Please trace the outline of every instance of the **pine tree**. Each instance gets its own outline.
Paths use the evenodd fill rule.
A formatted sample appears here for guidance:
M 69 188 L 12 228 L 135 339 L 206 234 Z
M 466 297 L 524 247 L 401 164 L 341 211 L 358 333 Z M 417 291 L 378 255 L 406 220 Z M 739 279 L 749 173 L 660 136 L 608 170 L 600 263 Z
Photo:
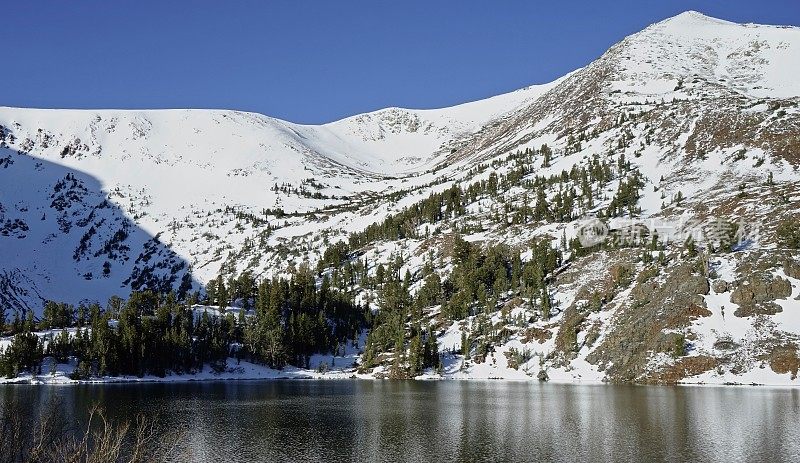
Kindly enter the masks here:
M 439 363 L 438 343 L 432 327 L 429 324 L 426 334 L 424 348 L 424 367 L 436 367 Z
M 14 316 L 12 320 L 11 327 L 11 334 L 15 334 L 22 331 L 23 329 L 23 322 L 21 318 L 20 319 L 20 315 L 19 311 L 14 311 Z
M 541 315 L 544 320 L 549 320 L 551 311 L 551 302 L 548 290 L 546 285 L 542 285 L 541 294 L 540 301 L 541 299 Z
M 550 210 L 547 201 L 545 193 L 543 184 L 540 183 L 536 191 L 536 205 L 534 209 L 534 220 L 539 221 L 548 220 L 552 220 Z
M 181 282 L 177 294 L 179 300 L 185 300 L 188 295 L 192 289 L 193 285 L 193 280 L 191 270 L 184 273 L 181 279 Z
M 404 342 L 404 336 L 401 330 L 396 339 L 394 346 L 394 359 L 391 371 L 390 372 L 390 376 L 394 378 L 401 379 L 406 377 L 405 362 L 406 364 L 406 356 Z
M 217 306 L 223 311 L 229 304 L 229 295 L 222 276 L 220 275 L 218 278 L 216 288 L 217 292 L 216 297 Z
M 415 377 L 422 373 L 424 364 L 424 354 L 423 345 L 418 331 L 417 334 L 411 338 L 409 346 L 408 369 L 410 377 Z
M 543 159 L 542 166 L 543 168 L 547 168 L 551 166 L 552 150 L 545 144 L 543 144 L 540 149 L 540 154 L 542 155 Z
M 25 314 L 25 320 L 22 327 L 22 331 L 30 333 L 30 332 L 34 331 L 35 327 L 33 311 L 27 310 Z

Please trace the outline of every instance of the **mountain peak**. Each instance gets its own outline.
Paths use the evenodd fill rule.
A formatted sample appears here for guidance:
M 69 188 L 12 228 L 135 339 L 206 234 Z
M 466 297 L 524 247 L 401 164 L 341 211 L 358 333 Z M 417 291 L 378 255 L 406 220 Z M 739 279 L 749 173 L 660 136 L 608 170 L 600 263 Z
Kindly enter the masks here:
M 694 10 L 687 10 L 672 17 L 667 19 L 666 21 L 722 21 L 722 20 L 706 15 L 698 11 Z
M 738 93 L 758 97 L 794 97 L 800 95 L 800 83 L 793 77 L 800 69 L 800 29 L 792 27 L 737 23 L 710 17 L 696 11 L 687 11 L 657 23 L 627 38 L 611 49 L 606 57 L 617 64 L 622 73 L 615 77 L 618 90 L 636 92 L 645 87 L 641 82 L 647 82 L 651 98 L 671 92 L 678 80 L 701 78 Z M 653 92 L 657 81 L 663 82 L 662 91 Z
M 666 19 L 656 24 L 659 25 L 669 25 L 692 26 L 715 24 L 737 24 L 732 22 L 712 17 L 694 10 L 688 10 Z

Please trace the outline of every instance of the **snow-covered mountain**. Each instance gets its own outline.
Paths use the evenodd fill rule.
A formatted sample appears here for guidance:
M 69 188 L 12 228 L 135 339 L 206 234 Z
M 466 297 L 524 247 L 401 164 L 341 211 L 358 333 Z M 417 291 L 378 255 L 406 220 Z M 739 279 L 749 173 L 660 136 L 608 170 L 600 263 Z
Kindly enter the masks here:
M 534 99 L 551 88 L 552 84 L 531 87 L 485 100 L 437 110 L 386 109 L 318 126 L 300 125 L 252 113 L 203 110 L 105 111 L 0 108 L 4 182 L 0 220 L 5 226 L 2 260 L 7 290 L 2 297 L 11 307 L 40 306 L 40 297 L 76 301 L 127 292 L 132 273 L 142 270 L 129 262 L 152 251 L 143 244 L 159 236 L 165 256 L 171 248 L 190 264 L 201 283 L 216 275 L 227 250 L 239 248 L 264 228 L 227 220 L 241 212 L 275 224 L 303 220 L 278 220 L 271 210 L 300 215 L 328 207 L 349 205 L 363 197 L 398 188 L 410 177 L 434 179 L 436 165 L 445 162 L 453 142 Z M 142 232 L 123 241 L 132 249 L 124 256 L 103 257 L 95 250 L 84 256 L 84 243 L 104 248 L 115 233 L 134 228 Z M 51 203 L 57 187 L 67 176 L 83 196 L 70 196 L 68 218 L 57 217 Z M 172 263 L 156 272 L 172 280 Z M 74 284 L 51 284 L 54 277 L 75 279 Z M 116 220 L 110 220 L 97 210 L 99 205 Z M 103 271 L 108 258 L 111 270 Z M 57 226 L 56 219 L 70 225 Z
M 373 243 L 357 252 L 372 262 L 387 261 L 398 253 L 409 256 L 407 269 L 416 275 L 426 253 L 436 250 L 444 277 L 450 268 L 445 237 L 465 229 L 469 241 L 524 247 L 533 237 L 548 237 L 556 246 L 575 237 L 584 218 L 608 209 L 625 180 L 622 171 L 634 173 L 642 184 L 636 204 L 624 218 L 668 224 L 661 236 L 680 235 L 689 224 L 707 225 L 719 217 L 757 224 L 761 233 L 736 255 L 709 257 L 708 265 L 720 271 L 689 287 L 668 268 L 655 281 L 698 293 L 685 300 L 666 293 L 645 302 L 635 299 L 648 280 L 622 291 L 607 289 L 610 269 L 629 264 L 637 276 L 647 267 L 621 250 L 574 259 L 569 279 L 554 283 L 557 318 L 530 322 L 542 341 L 519 337 L 496 347 L 495 360 L 451 373 L 455 375 L 513 376 L 502 353 L 527 349 L 542 355 L 530 364 L 531 375 L 549 367 L 550 377 L 651 379 L 672 368 L 680 378 L 696 374 L 745 377 L 757 362 L 769 362 L 775 347 L 798 342 L 800 277 L 790 262 L 797 254 L 776 249 L 775 231 L 780 218 L 796 218 L 800 205 L 800 28 L 730 23 L 688 11 L 621 40 L 597 60 L 553 82 L 454 107 L 433 110 L 385 109 L 318 126 L 296 124 L 257 114 L 215 110 L 101 111 L 0 108 L 0 304 L 11 309 L 40 309 L 44 298 L 67 301 L 100 300 L 144 287 L 196 289 L 219 274 L 273 275 L 306 261 L 315 262 L 328 246 L 453 185 L 467 186 L 530 164 L 537 168 L 495 197 L 479 197 L 467 204 L 469 215 L 435 224 L 416 224 L 429 238 L 407 238 Z M 622 165 L 612 182 L 589 188 L 590 200 L 579 200 L 575 215 L 563 220 L 514 222 L 513 215 L 527 205 L 533 206 L 532 178 L 561 175 L 566 181 L 548 186 L 547 201 L 586 188 L 568 173 L 599 164 Z M 777 299 L 784 315 L 759 313 L 728 329 L 722 302 L 749 278 L 754 264 L 771 280 L 789 281 L 790 291 Z M 680 332 L 694 341 L 697 366 L 672 362 L 663 355 L 665 337 L 631 340 L 614 331 L 621 326 L 629 333 L 646 324 L 664 335 Z M 748 351 L 736 356 L 738 371 L 727 367 L 717 343 L 728 338 Z M 607 305 L 590 315 L 580 311 L 587 294 L 599 288 L 607 292 Z M 703 316 L 685 314 L 665 323 L 662 308 L 704 307 Z M 460 324 L 442 328 L 442 347 L 457 349 Z M 567 352 L 559 341 L 564 330 L 577 332 L 576 350 Z M 673 268 L 690 268 L 676 248 Z M 618 352 L 626 342 L 638 342 L 634 354 Z M 544 161 L 541 146 L 546 144 L 553 154 Z M 766 348 L 756 339 L 780 339 Z M 712 291 L 706 287 L 727 278 Z

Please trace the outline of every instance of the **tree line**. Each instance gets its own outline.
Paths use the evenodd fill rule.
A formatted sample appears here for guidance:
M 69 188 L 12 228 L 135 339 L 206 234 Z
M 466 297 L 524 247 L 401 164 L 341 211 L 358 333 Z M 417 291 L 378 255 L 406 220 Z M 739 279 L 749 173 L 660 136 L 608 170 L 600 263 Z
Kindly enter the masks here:
M 61 363 L 72 357 L 79 361 L 74 376 L 78 379 L 91 376 L 148 375 L 163 376 L 169 373 L 196 373 L 208 365 L 215 369 L 223 369 L 226 358 L 233 357 L 280 368 L 288 364 L 307 367 L 313 353 L 337 353 L 345 343 L 353 341 L 366 326 L 365 308 L 354 303 L 352 296 L 332 288 L 326 276 L 318 287 L 315 274 L 306 267 L 302 267 L 290 277 L 265 279 L 252 287 L 248 304 L 254 306 L 248 316 L 243 309 L 235 316 L 221 305 L 218 316 L 205 310 L 192 310 L 192 300 L 179 301 L 174 293 L 160 294 L 149 291 L 134 291 L 126 301 L 113 296 L 104 309 L 96 304 L 87 307 L 47 302 L 40 320 L 36 321 L 29 310 L 23 321 L 16 316 L 14 322 L 0 324 L 12 337 L 10 345 L 0 352 L 0 374 L 12 378 L 23 371 L 41 372 L 42 358 L 51 356 Z M 37 330 L 55 330 L 43 335 L 36 335 Z M 249 279 L 239 277 L 238 283 Z

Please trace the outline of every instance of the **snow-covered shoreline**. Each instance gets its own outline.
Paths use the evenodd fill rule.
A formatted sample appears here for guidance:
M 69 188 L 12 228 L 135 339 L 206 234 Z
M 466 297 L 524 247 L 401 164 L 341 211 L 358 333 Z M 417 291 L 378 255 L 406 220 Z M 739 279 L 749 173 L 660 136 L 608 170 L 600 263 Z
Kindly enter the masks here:
M 0 378 L 0 387 L 7 385 L 20 385 L 43 386 L 62 385 L 67 386 L 91 384 L 96 385 L 208 382 L 275 380 L 359 380 L 379 381 L 383 379 L 371 374 L 358 373 L 355 368 L 346 368 L 322 372 L 317 370 L 289 367 L 280 370 L 244 361 L 238 363 L 230 358 L 228 370 L 217 373 L 206 367 L 203 371 L 192 374 L 171 374 L 161 377 L 149 375 L 141 377 L 133 376 L 98 377 L 86 380 L 76 380 L 69 377 L 72 367 L 68 364 L 59 364 L 54 372 L 36 375 L 27 374 L 12 378 Z M 781 378 L 769 378 L 770 382 L 758 382 L 753 374 L 744 374 L 739 377 L 711 378 L 688 378 L 670 386 L 716 387 L 748 387 L 787 388 L 792 389 L 800 387 L 800 382 L 791 380 L 789 375 L 777 375 Z M 438 374 L 430 372 L 412 379 L 418 381 L 447 381 L 541 383 L 537 378 L 525 375 L 503 375 L 499 371 L 497 376 L 471 375 L 465 372 Z M 546 382 L 553 384 L 578 385 L 616 385 L 606 381 L 595 379 L 572 378 L 562 375 L 557 375 Z M 778 382 L 774 380 L 779 379 L 784 382 Z

